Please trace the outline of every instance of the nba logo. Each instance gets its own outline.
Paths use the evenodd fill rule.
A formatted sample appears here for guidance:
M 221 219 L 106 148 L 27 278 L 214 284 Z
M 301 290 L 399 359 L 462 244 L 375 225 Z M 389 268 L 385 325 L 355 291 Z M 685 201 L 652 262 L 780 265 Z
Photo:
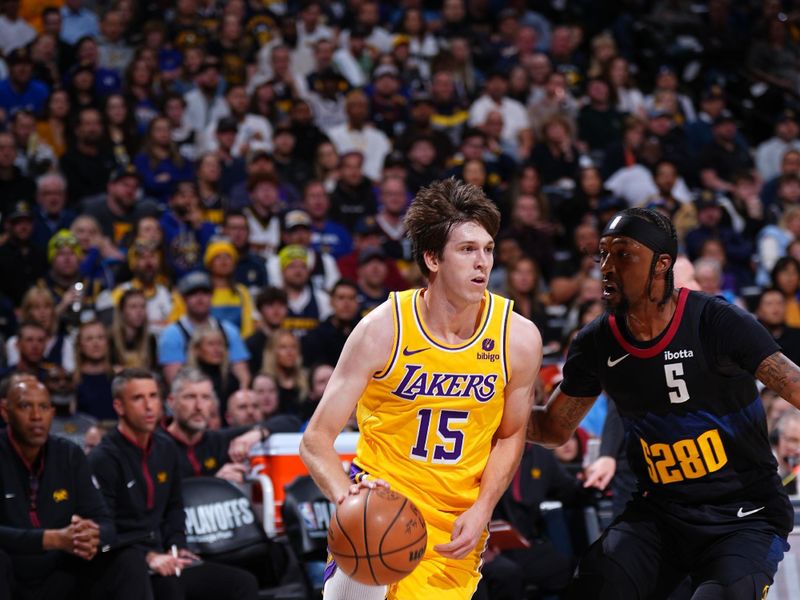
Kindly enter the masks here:
M 490 338 L 487 338 L 482 341 L 482 349 L 486 352 L 491 352 L 494 348 L 495 344 L 494 340 Z
M 308 530 L 313 530 L 318 529 L 318 524 L 314 512 L 313 507 L 311 502 L 303 502 L 298 505 L 298 509 Z

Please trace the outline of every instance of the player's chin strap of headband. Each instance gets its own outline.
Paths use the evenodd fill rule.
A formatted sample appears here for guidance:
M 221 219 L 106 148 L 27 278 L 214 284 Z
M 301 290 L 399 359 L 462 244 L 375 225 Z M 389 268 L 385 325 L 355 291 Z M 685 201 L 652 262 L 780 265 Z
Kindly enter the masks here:
M 670 237 L 663 229 L 647 220 L 635 216 L 624 214 L 618 214 L 608 223 L 600 236 L 624 236 L 633 239 L 649 248 L 657 255 L 664 253 L 669 254 L 674 263 L 677 253 L 677 242 Z

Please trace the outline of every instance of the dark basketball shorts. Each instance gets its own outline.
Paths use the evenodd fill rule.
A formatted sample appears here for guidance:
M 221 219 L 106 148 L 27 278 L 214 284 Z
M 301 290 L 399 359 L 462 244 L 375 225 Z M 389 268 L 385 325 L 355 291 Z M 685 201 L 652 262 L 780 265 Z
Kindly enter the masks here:
M 778 534 L 767 521 L 753 519 L 739 523 L 716 523 L 711 519 L 706 523 L 696 520 L 688 522 L 659 511 L 653 503 L 638 499 L 631 502 L 626 510 L 603 534 L 587 552 L 576 571 L 576 581 L 612 589 L 624 590 L 641 598 L 659 598 L 668 596 L 669 592 L 688 575 L 695 588 L 703 582 L 714 581 L 725 587 L 747 576 L 754 575 L 762 576 L 771 583 L 784 554 L 789 548 L 786 538 Z

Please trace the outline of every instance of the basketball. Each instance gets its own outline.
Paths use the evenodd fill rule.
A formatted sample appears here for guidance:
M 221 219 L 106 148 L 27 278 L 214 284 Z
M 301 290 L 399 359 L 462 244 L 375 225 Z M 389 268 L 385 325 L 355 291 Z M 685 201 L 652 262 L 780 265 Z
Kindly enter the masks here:
M 410 573 L 421 560 L 425 552 L 427 540 L 427 532 L 424 518 L 416 506 L 404 496 L 385 487 L 361 488 L 358 495 L 350 495 L 336 509 L 328 531 L 328 546 L 339 568 L 354 580 L 367 585 L 383 585 L 395 583 Z

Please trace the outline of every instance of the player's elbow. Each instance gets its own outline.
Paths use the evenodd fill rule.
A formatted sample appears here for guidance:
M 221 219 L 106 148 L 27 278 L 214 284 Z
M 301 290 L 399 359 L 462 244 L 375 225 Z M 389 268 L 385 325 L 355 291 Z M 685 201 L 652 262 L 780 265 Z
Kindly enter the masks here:
M 321 450 L 326 444 L 326 437 L 323 432 L 310 426 L 303 434 L 300 443 L 299 454 L 302 461 L 308 466 L 319 456 Z M 327 441 L 328 446 L 332 446 L 332 441 Z

